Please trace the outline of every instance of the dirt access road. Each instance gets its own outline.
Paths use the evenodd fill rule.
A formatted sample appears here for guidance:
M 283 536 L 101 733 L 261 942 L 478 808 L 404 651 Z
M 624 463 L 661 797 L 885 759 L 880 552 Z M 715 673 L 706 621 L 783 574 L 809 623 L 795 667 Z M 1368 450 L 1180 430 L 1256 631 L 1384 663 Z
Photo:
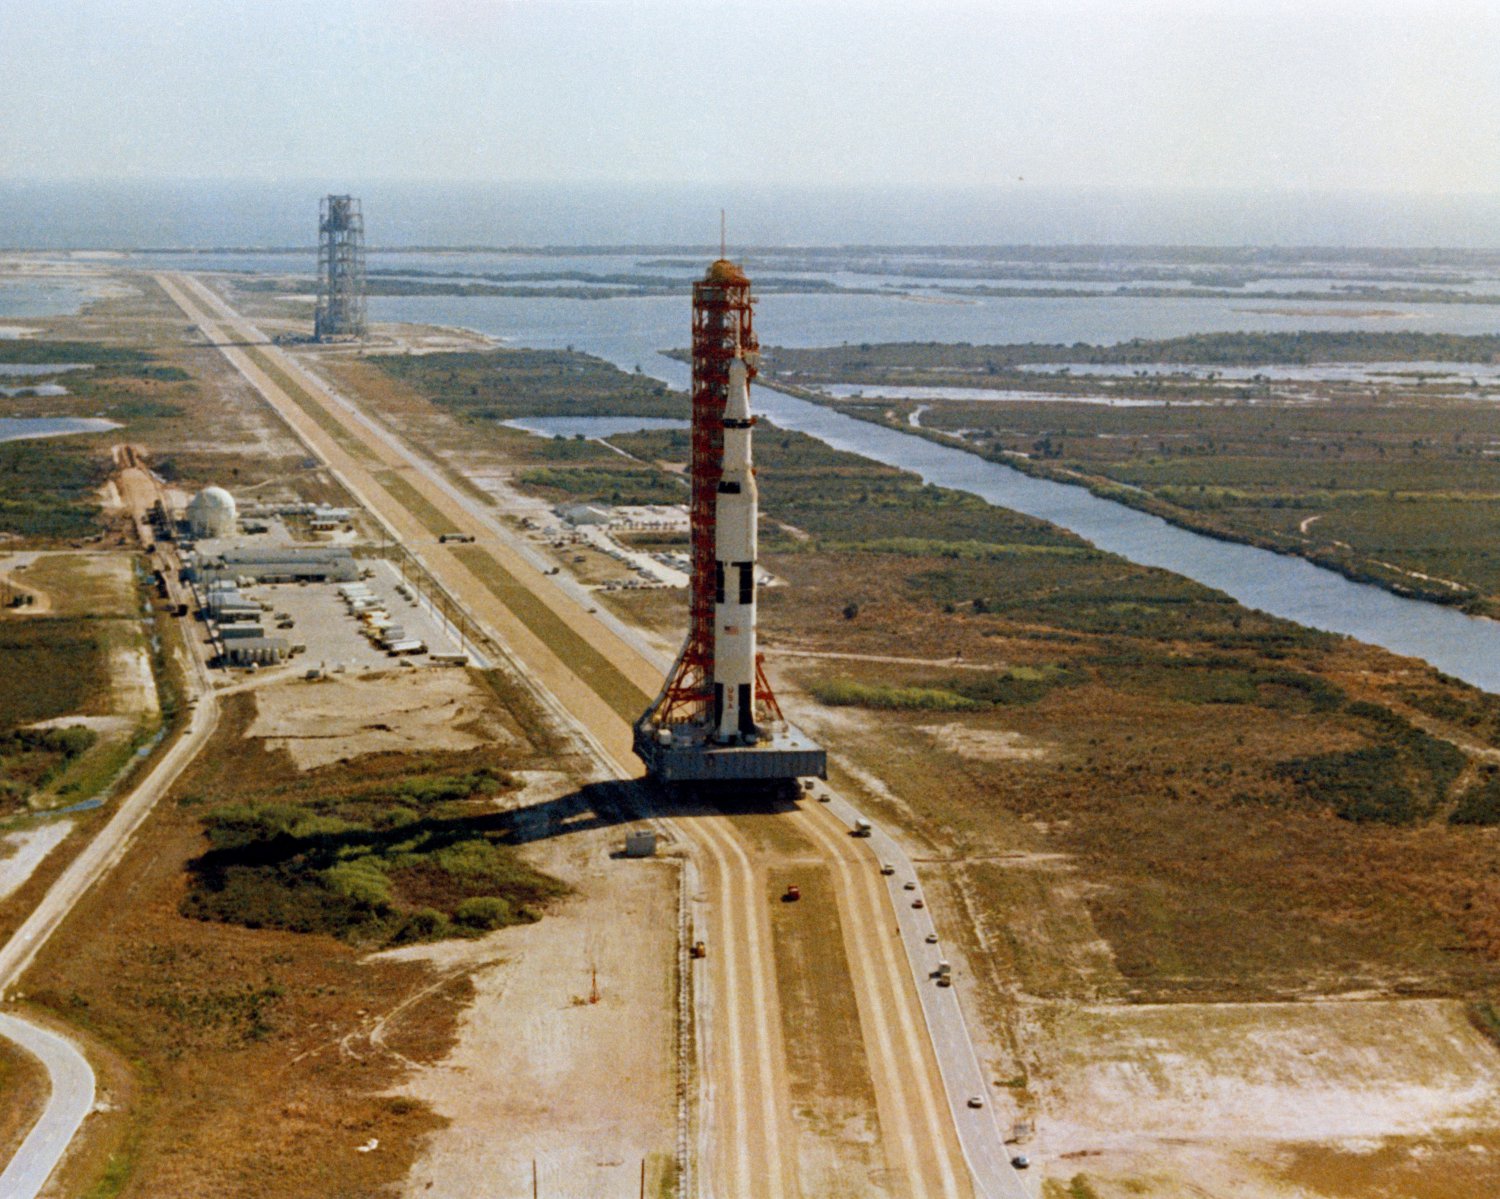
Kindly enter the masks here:
M 462 493 L 388 431 L 326 389 L 202 284 L 188 275 L 157 276 L 164 290 L 363 505 L 376 514 L 510 654 L 519 666 L 590 738 L 616 777 L 638 776 L 628 725 L 660 683 L 661 670 L 597 620 L 525 559 L 477 501 Z M 766 890 L 767 868 L 730 818 L 699 811 L 674 822 L 700 858 L 711 909 L 708 1010 L 714 1013 L 704 1056 L 707 1189 L 719 1195 L 785 1199 L 802 1194 Z M 830 863 L 880 1128 L 887 1194 L 955 1199 L 972 1193 L 910 971 L 897 955 L 875 951 L 891 934 L 892 912 L 878 888 L 865 886 L 829 832 L 845 830 L 819 809 L 797 813 L 793 820 Z M 436 539 L 444 530 L 468 534 L 473 544 L 445 546 Z M 865 853 L 857 864 L 867 872 L 875 865 Z

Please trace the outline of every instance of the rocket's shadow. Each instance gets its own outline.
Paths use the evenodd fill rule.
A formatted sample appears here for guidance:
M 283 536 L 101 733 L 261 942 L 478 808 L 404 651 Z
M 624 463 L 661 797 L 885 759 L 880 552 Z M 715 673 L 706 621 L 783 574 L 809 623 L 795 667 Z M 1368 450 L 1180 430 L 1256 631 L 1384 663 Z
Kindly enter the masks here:
M 764 816 L 797 810 L 795 789 L 753 790 L 741 785 L 726 784 L 716 787 L 663 787 L 646 780 L 623 780 L 587 784 L 565 795 L 501 813 L 488 819 L 508 833 L 507 841 L 518 845 L 646 820 L 655 817 L 686 820 L 717 815 L 747 815 Z

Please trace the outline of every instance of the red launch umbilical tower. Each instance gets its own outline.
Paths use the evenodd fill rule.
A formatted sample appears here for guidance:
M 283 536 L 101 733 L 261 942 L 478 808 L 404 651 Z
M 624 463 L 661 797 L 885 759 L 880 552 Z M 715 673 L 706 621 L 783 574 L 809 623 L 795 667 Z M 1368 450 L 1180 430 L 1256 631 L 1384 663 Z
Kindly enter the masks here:
M 633 726 L 635 751 L 653 778 L 666 785 L 731 786 L 746 794 L 784 793 L 809 776 L 827 777 L 826 752 L 785 720 L 768 683 L 757 646 L 758 536 L 759 490 L 753 466 L 753 417 L 749 385 L 756 372 L 757 351 L 750 282 L 740 267 L 721 256 L 694 286 L 692 300 L 690 633 L 659 694 Z
M 692 301 L 691 524 L 690 620 L 688 638 L 652 714 L 656 725 L 710 723 L 714 718 L 714 609 L 719 583 L 716 577 L 716 509 L 724 455 L 724 411 L 728 396 L 730 360 L 744 358 L 749 378 L 754 379 L 757 341 L 754 331 L 750 280 L 737 265 L 722 257 L 710 265 L 703 279 L 694 284 Z M 758 659 L 756 666 L 756 701 L 763 711 L 779 721 L 781 714 Z

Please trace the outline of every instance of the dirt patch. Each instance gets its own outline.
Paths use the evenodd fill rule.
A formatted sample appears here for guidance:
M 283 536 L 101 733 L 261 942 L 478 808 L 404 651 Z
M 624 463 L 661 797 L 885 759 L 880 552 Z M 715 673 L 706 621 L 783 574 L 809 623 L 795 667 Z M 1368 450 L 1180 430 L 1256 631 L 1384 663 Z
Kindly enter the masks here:
M 115 715 L 92 716 L 88 715 L 64 715 L 32 723 L 25 727 L 32 729 L 55 729 L 77 727 L 85 727 L 103 736 L 128 733 L 135 727 L 135 723 L 129 716 Z
M 38 555 L 17 582 L 46 596 L 50 611 L 60 615 L 118 617 L 131 613 L 134 607 L 133 557 L 127 554 L 48 553 Z
M 69 820 L 54 820 L 46 823 L 0 836 L 0 900 L 5 899 L 24 884 L 44 858 L 66 838 L 72 827 Z
M 1048 757 L 1052 750 L 1046 744 L 1013 731 L 988 729 L 956 722 L 947 724 L 918 726 L 920 730 L 931 736 L 941 747 L 969 760 L 987 762 L 1012 760 L 1037 761 Z
M 1445 1001 L 1332 1001 L 1313 1004 L 1187 1005 L 1129 1008 L 1066 1008 L 1040 1004 L 1030 1012 L 1034 1038 L 1055 1055 L 1042 1072 L 1043 1115 L 1026 1149 L 1047 1179 L 1044 1195 L 1097 1197 L 1211 1195 L 1224 1199 L 1480 1199 L 1496 1193 L 1500 1177 L 1500 1106 L 1495 1085 L 1500 1056 L 1468 1023 L 1461 1005 Z
M 113 705 L 116 712 L 129 716 L 151 716 L 159 711 L 158 696 L 150 659 L 145 646 L 138 635 L 132 635 L 130 640 L 137 643 L 113 646 L 110 653 L 110 666 L 114 696 Z
M 285 749 L 301 771 L 368 754 L 393 751 L 467 750 L 515 739 L 493 712 L 491 698 L 461 670 L 421 670 L 327 678 L 315 681 L 293 681 L 256 691 L 257 716 L 246 735 L 262 739 L 269 750 Z
M 1355 1150 L 1299 1145 L 1272 1164 L 1278 1179 L 1294 1187 L 1297 1195 L 1311 1191 L 1331 1199 L 1363 1199 L 1398 1195 L 1405 1199 L 1488 1199 L 1500 1192 L 1500 1132 L 1456 1137 L 1391 1138 L 1376 1146 Z
M 1143 1176 L 1161 1173 L 1162 1148 L 1171 1145 L 1174 1172 L 1194 1156 L 1178 1152 L 1193 1145 L 1215 1157 L 1244 1152 L 1270 1163 L 1282 1152 L 1310 1153 L 1293 1147 L 1321 1143 L 1318 1153 L 1365 1155 L 1391 1137 L 1437 1138 L 1495 1133 L 1500 1121 L 1500 1053 L 1468 1021 L 1463 1004 L 1439 1000 L 1335 1001 L 1300 1004 L 1239 1004 L 1048 1008 L 1035 1025 L 1047 1042 L 1042 1121 L 1032 1150 L 1056 1177 L 1071 1178 L 1078 1168 L 1130 1172 L 1130 1160 Z M 1243 1193 L 1279 1194 L 1269 1178 L 1261 1188 Z M 1153 1188 L 1142 1193 L 1180 1194 L 1185 1191 Z
M 389 952 L 381 960 L 422 961 L 439 970 L 471 971 L 476 997 L 459 1022 L 456 1047 L 443 1061 L 416 1072 L 400 1093 L 430 1105 L 447 1126 L 433 1134 L 405 1184 L 407 1196 L 528 1193 L 535 1159 L 542 1193 L 602 1199 L 634 1193 L 643 1159 L 647 1163 L 648 1193 L 655 1194 L 670 1173 L 675 1141 L 675 974 L 677 871 L 670 861 L 630 861 L 609 857 L 621 838 L 618 829 L 603 828 L 534 842 L 528 860 L 576 888 L 573 897 L 551 909 L 539 925 L 508 929 L 476 941 Z M 547 793 L 547 779 L 540 773 L 527 780 L 532 805 Z

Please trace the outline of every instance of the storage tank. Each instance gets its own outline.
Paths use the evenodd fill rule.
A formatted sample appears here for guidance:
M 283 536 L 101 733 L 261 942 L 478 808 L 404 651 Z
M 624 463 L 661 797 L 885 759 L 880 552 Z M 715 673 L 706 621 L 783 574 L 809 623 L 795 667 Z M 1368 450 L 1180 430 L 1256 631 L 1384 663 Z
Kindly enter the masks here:
M 232 496 L 224 489 L 211 485 L 198 493 L 188 505 L 187 516 L 192 535 L 197 538 L 225 538 L 234 536 L 236 532 L 236 507 Z

